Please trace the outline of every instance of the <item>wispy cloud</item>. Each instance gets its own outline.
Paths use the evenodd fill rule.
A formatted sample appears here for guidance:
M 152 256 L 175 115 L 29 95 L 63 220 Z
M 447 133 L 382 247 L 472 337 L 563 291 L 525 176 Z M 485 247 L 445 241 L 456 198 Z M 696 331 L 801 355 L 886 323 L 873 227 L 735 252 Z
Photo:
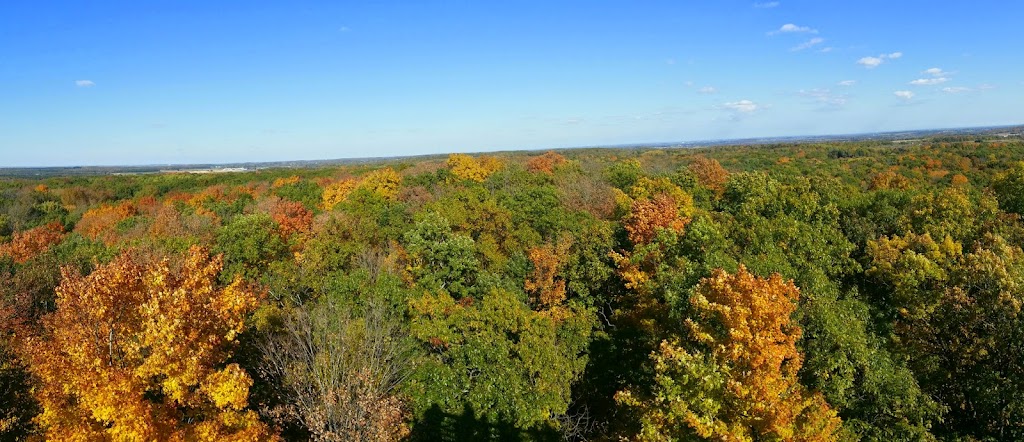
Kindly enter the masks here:
M 950 80 L 946 77 L 938 77 L 936 78 L 927 78 L 917 79 L 910 82 L 911 85 L 923 86 L 936 85 L 944 83 Z
M 809 40 L 794 47 L 789 50 L 793 51 L 800 51 L 808 49 L 825 41 L 824 38 L 814 37 Z
M 350 32 L 351 30 L 351 28 L 347 26 L 342 26 L 338 28 L 339 33 L 340 32 Z
M 750 100 L 738 100 L 740 101 L 723 103 L 720 108 L 738 113 L 747 114 L 755 112 L 764 107 Z
M 95 82 L 91 80 L 76 80 L 74 84 L 78 87 L 91 87 L 95 86 Z
M 755 8 L 762 9 L 768 9 L 778 7 L 781 3 L 777 1 L 771 1 L 769 2 L 758 2 L 753 4 L 754 9 Z
M 817 104 L 821 109 L 828 110 L 839 110 L 847 104 L 847 96 L 844 94 L 837 94 L 828 89 L 824 89 L 814 88 L 816 89 L 801 90 L 796 93 L 800 96 L 809 99 L 811 103 Z
M 904 54 L 901 52 L 894 52 L 887 54 L 881 54 L 876 57 L 871 56 L 863 57 L 856 62 L 868 69 L 876 68 L 888 60 L 891 60 L 901 58 Z
M 973 90 L 972 88 L 959 86 L 953 87 L 945 87 L 941 89 L 944 93 L 957 94 L 961 93 L 972 92 Z
M 927 75 L 934 77 L 946 77 L 950 75 L 950 73 L 943 71 L 941 68 L 936 67 L 925 70 L 921 73 Z
M 915 94 L 913 92 L 905 90 L 901 90 L 899 91 L 894 91 L 894 95 L 903 100 L 908 101 L 914 98 Z
M 839 82 L 838 81 L 837 85 L 846 87 L 853 86 L 858 82 L 855 80 L 844 80 Z
M 714 94 L 718 92 L 718 91 L 715 87 L 711 86 L 705 86 L 701 88 L 696 91 L 701 94 Z
M 806 26 L 800 26 L 790 23 L 782 25 L 778 30 L 768 32 L 767 35 L 773 35 L 791 33 L 807 33 L 816 34 L 819 32 L 817 30 Z

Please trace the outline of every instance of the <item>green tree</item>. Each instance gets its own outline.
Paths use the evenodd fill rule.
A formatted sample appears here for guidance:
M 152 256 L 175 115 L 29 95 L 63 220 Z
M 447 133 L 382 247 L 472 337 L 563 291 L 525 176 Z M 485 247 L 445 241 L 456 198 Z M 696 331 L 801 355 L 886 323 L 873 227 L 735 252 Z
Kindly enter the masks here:
M 1006 170 L 996 175 L 992 183 L 992 187 L 995 192 L 1001 208 L 1008 212 L 1024 216 L 1024 160 L 1013 165 Z
M 586 363 L 585 352 L 593 324 L 593 313 L 573 304 L 568 307 L 570 313 L 563 318 L 554 318 L 542 312 L 533 312 L 517 294 L 498 289 L 488 293 L 476 302 L 458 301 L 445 293 L 425 295 L 410 302 L 412 335 L 421 343 L 424 353 L 415 364 L 416 369 L 406 386 L 418 415 L 437 405 L 445 413 L 458 416 L 467 405 L 479 417 L 493 422 L 508 421 L 521 429 L 552 427 L 556 425 L 555 417 L 566 412 L 570 403 L 572 383 L 578 380 Z
M 429 213 L 404 235 L 404 244 L 408 254 L 408 271 L 414 277 L 417 284 L 427 290 L 440 290 L 459 298 L 473 295 L 478 274 L 479 262 L 475 254 L 474 241 L 468 236 L 452 233 L 448 220 L 435 213 Z
M 215 251 L 225 255 L 225 269 L 221 277 L 223 281 L 228 281 L 238 275 L 251 280 L 258 280 L 268 267 L 270 263 L 285 256 L 288 247 L 277 233 L 278 225 L 266 214 L 241 215 L 217 231 Z

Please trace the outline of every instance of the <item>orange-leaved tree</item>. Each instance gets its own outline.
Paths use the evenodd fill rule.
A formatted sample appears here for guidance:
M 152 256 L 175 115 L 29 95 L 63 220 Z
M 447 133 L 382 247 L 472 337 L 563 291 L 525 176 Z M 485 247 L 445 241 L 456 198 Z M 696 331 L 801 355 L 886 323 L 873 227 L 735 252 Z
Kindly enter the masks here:
M 688 212 L 692 211 L 692 200 L 687 201 L 682 211 L 678 200 L 666 194 L 660 194 L 650 199 L 638 199 L 632 202 L 629 214 L 624 218 L 623 223 L 628 237 L 633 244 L 643 244 L 650 243 L 657 235 L 660 229 L 670 229 L 681 233 L 690 219 L 679 212 L 683 211 Z
M 790 318 L 796 307 L 799 291 L 791 281 L 783 281 L 778 274 L 766 279 L 750 274 L 742 264 L 737 273 L 731 275 L 720 269 L 701 282 L 690 302 L 696 315 L 685 322 L 694 342 L 688 345 L 678 340 L 662 342 L 660 349 L 652 354 L 655 365 L 655 384 L 652 398 L 644 400 L 630 391 L 619 392 L 618 401 L 639 411 L 642 427 L 638 440 L 679 440 L 703 438 L 730 441 L 778 440 L 791 441 L 829 441 L 837 439 L 841 421 L 819 393 L 811 393 L 799 383 L 797 374 L 802 364 L 802 356 L 795 345 L 802 331 Z
M 729 172 L 721 166 L 717 160 L 708 158 L 701 156 L 697 156 L 688 168 L 695 176 L 700 184 L 712 190 L 720 195 L 724 192 L 724 187 L 729 178 Z
M 45 251 L 51 246 L 60 242 L 64 237 L 64 231 L 63 226 L 58 222 L 54 222 L 25 231 L 15 233 L 10 243 L 0 244 L 0 256 L 10 256 L 16 263 L 23 263 Z
M 566 298 L 566 280 L 558 275 L 569 256 L 569 250 L 572 245 L 571 237 L 565 236 L 556 245 L 548 244 L 531 248 L 528 252 L 528 256 L 533 266 L 532 272 L 528 275 L 524 285 L 525 290 L 532 295 L 531 300 L 533 304 L 545 309 L 551 309 L 561 304 Z
M 280 227 L 280 233 L 286 239 L 297 233 L 305 233 L 311 230 L 313 221 L 313 212 L 306 208 L 302 203 L 293 201 L 283 200 L 279 200 L 271 209 L 271 214 L 272 218 Z
M 122 221 L 137 214 L 137 209 L 131 201 L 125 201 L 115 205 L 104 204 L 86 211 L 75 227 L 74 231 L 94 240 L 101 240 L 109 245 L 117 241 L 117 233 L 115 227 Z
M 527 169 L 532 172 L 539 172 L 553 175 L 555 168 L 568 162 L 568 160 L 563 156 L 552 151 L 546 153 L 529 159 L 526 164 Z
M 222 264 L 220 256 L 211 258 L 206 251 L 195 246 L 174 266 L 168 259 L 147 263 L 129 251 L 84 277 L 67 268 L 62 269 L 62 281 L 56 290 L 56 310 L 42 319 L 42 333 L 24 339 L 20 351 L 39 384 L 33 393 L 44 411 L 35 419 L 50 440 L 265 440 L 275 438 L 268 426 L 260 421 L 254 411 L 246 410 L 252 378 L 236 364 L 226 364 L 247 314 L 257 307 L 258 295 L 239 280 L 223 288 L 216 284 Z

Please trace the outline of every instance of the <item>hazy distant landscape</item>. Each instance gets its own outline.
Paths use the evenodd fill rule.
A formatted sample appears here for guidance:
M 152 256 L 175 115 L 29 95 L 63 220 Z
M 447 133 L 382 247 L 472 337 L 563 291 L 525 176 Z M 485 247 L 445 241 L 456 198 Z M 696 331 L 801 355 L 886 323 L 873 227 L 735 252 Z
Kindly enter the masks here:
M 32 167 L 0 168 L 0 177 L 40 177 L 117 174 L 162 173 L 208 173 L 248 171 L 271 168 L 295 168 L 368 163 L 385 161 L 385 158 L 365 157 L 313 160 L 265 162 L 254 163 L 249 162 L 214 164 L 183 164 L 116 166 Z M 955 136 L 988 135 L 1009 138 L 1019 138 L 1024 136 L 1024 126 L 1002 126 L 997 127 L 924 130 L 848 135 L 775 137 L 756 139 L 728 140 L 714 140 L 691 142 L 662 143 L 610 146 L 602 146 L 606 148 L 672 148 L 685 147 L 694 148 L 714 146 L 745 145 L 760 145 L 780 143 L 800 143 L 881 140 L 896 141 L 906 140 L 911 141 L 926 137 L 933 137 L 945 135 Z M 410 157 L 396 157 L 389 159 L 396 161 L 419 159 L 427 159 L 444 156 L 439 154 Z

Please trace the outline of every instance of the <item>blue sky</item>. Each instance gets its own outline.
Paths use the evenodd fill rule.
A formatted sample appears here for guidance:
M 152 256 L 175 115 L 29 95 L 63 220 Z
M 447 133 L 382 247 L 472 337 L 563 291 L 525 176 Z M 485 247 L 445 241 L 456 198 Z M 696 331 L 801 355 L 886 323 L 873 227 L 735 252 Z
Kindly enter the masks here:
M 770 136 L 853 133 L 892 130 L 1024 123 L 1023 3 L 1003 1 L 759 1 L 411 1 L 405 2 L 271 1 L 57 1 L 36 0 L 0 3 L 0 166 L 28 166 L 259 161 L 403 155 Z

